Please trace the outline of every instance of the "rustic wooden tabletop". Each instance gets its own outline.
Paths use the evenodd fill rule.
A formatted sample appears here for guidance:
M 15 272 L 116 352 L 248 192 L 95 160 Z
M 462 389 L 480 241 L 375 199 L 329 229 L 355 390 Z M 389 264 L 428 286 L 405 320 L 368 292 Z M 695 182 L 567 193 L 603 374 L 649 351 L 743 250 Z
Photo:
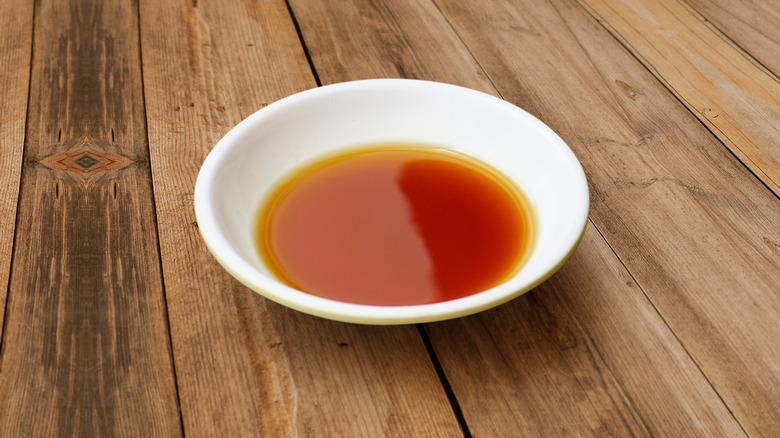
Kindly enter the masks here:
M 461 436 L 778 436 L 780 415 L 780 2 L 753 0 L 403 0 L 137 0 L 0 1 L 0 297 L 2 328 L 0 359 L 0 436 Z M 468 317 L 432 324 L 379 327 L 334 322 L 288 310 L 242 287 L 217 264 L 201 241 L 193 210 L 193 187 L 200 165 L 217 140 L 245 116 L 282 97 L 323 84 L 374 77 L 418 78 L 462 85 L 502 97 L 541 118 L 567 142 L 584 165 L 591 189 L 591 216 L 581 247 L 559 272 L 536 289 L 498 308 Z

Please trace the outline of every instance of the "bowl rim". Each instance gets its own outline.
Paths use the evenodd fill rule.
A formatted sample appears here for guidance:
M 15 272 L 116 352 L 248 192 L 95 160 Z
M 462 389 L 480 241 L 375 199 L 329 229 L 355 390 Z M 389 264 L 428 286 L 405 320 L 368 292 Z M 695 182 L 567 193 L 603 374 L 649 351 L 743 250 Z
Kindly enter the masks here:
M 247 117 L 226 133 L 215 145 L 202 164 L 194 187 L 194 208 L 199 231 L 208 249 L 225 270 L 247 287 L 263 296 L 287 307 L 324 318 L 354 323 L 382 325 L 430 322 L 460 317 L 492 308 L 515 298 L 534 288 L 551 276 L 570 258 L 582 239 L 587 225 L 590 204 L 587 180 L 581 164 L 571 149 L 556 133 L 540 120 L 524 110 L 500 98 L 469 88 L 438 82 L 410 79 L 366 79 L 332 84 L 310 89 L 285 97 L 262 108 Z M 432 90 L 444 93 L 466 94 L 478 99 L 487 99 L 490 104 L 504 106 L 506 110 L 515 112 L 544 133 L 551 143 L 545 147 L 556 147 L 577 171 L 571 177 L 583 199 L 572 211 L 572 227 L 569 246 L 543 272 L 527 284 L 515 285 L 511 279 L 490 289 L 457 299 L 425 304 L 398 306 L 365 305 L 338 301 L 299 291 L 256 269 L 235 250 L 219 227 L 215 212 L 211 207 L 211 187 L 224 160 L 246 131 L 274 113 L 323 94 L 383 89 Z

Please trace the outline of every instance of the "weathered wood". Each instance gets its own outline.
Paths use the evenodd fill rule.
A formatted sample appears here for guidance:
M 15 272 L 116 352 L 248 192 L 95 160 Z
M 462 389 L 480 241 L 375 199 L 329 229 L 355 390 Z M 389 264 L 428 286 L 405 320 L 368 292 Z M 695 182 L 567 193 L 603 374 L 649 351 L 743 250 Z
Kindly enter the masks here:
M 484 1 L 477 4 L 452 0 L 440 0 L 438 5 L 506 99 L 529 109 L 559 133 L 574 149 L 588 173 L 592 197 L 591 218 L 749 435 L 773 435 L 779 423 L 780 351 L 777 347 L 780 331 L 780 200 L 765 188 L 636 61 L 575 3 L 543 4 L 531 1 Z M 461 358 L 442 358 L 446 367 Z M 485 27 L 490 25 L 495 31 L 486 34 Z M 509 19 L 514 26 L 500 26 Z M 731 90 L 724 97 L 741 92 Z M 776 119 L 764 122 L 776 126 Z
M 467 318 L 428 325 L 430 336 L 475 435 L 516 437 L 519 430 L 525 436 L 741 436 L 742 431 L 642 291 L 605 244 L 603 238 L 594 227 L 589 226 L 579 249 L 559 272 L 532 292 L 501 307 Z
M 148 161 L 139 56 L 137 10 L 133 3 L 118 1 L 36 1 L 33 57 L 22 181 L 0 375 L 0 436 L 151 436 L 181 435 L 154 220 Z
M 415 0 L 403 2 L 373 1 L 350 1 L 328 4 L 311 0 L 291 0 L 290 4 L 301 25 L 303 36 L 319 78 L 323 84 L 352 80 L 387 77 L 415 79 L 434 79 L 440 82 L 451 83 L 482 90 L 494 90 L 487 78 L 468 50 L 451 31 L 433 2 L 429 0 Z M 432 23 L 428 27 L 421 23 Z
M 221 268 L 207 250 L 197 230 L 192 204 L 193 187 L 199 167 L 214 144 L 229 128 L 259 108 L 279 98 L 316 85 L 284 1 L 277 0 L 260 2 L 141 1 L 141 28 L 150 143 L 162 258 L 185 433 L 194 436 L 309 436 L 451 436 L 459 434 L 458 424 L 415 327 L 368 327 L 333 322 L 301 314 L 276 305 L 241 286 Z
M 2 105 L 2 116 L 0 116 L 0 309 L 4 311 L 10 271 L 22 162 L 30 67 L 30 55 L 32 48 L 32 31 L 33 7 L 32 3 L 17 2 L 12 0 L 1 0 L 0 5 L 0 29 L 3 29 L 0 41 L 0 99 Z M 0 336 L 2 336 L 4 312 L 0 311 Z
M 742 432 L 696 365 L 605 242 L 591 227 L 575 257 L 550 281 L 532 293 L 485 314 L 426 326 L 472 432 L 483 436 L 634 435 L 734 435 Z M 495 89 L 436 7 L 430 2 L 397 3 L 356 0 L 325 5 L 315 1 L 292 0 L 292 6 L 321 81 L 328 83 L 373 76 L 400 76 L 452 82 L 495 94 Z M 471 23 L 473 32 L 489 41 L 498 32 L 520 32 L 543 38 L 516 10 L 485 17 L 481 4 L 476 4 L 465 14 L 485 20 Z M 522 101 L 525 107 L 535 108 L 537 98 Z M 557 84 L 537 78 L 533 85 Z M 512 59 L 490 60 L 509 66 Z M 524 53 L 509 47 L 507 53 Z M 509 77 L 516 72 L 507 66 Z
M 780 2 L 761 0 L 684 0 L 688 4 L 736 43 L 774 73 L 776 77 L 780 75 Z
M 707 127 L 776 194 L 780 195 L 780 79 L 765 69 L 698 14 L 679 0 L 654 0 L 650 1 L 630 0 L 609 1 L 601 0 L 578 0 L 603 26 L 629 50 Z

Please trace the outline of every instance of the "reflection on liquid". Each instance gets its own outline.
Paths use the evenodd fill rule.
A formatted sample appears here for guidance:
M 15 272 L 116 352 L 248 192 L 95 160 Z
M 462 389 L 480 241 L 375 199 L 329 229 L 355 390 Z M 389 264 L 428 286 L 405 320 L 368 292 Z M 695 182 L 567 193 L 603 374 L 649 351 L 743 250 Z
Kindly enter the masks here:
M 379 149 L 357 152 L 320 162 L 297 173 L 272 197 L 259 222 L 259 248 L 267 263 L 282 280 L 295 287 L 310 293 L 346 302 L 379 305 L 413 305 L 449 300 L 486 289 L 501 281 L 516 265 L 524 244 L 524 217 L 516 198 L 492 175 L 475 164 L 449 153 L 408 148 Z
M 512 194 L 488 175 L 467 167 L 440 160 L 410 160 L 403 165 L 398 178 L 398 186 L 404 194 L 420 239 L 426 247 L 436 284 L 437 301 L 449 300 L 487 289 L 502 281 L 507 274 L 512 271 L 522 250 L 523 239 L 523 217 Z

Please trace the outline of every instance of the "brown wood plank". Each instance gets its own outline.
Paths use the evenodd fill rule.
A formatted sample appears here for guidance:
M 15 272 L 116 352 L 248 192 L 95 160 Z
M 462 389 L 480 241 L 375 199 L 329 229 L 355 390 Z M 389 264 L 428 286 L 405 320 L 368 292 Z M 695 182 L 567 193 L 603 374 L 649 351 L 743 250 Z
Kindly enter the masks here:
M 36 4 L 30 98 L 19 209 L 0 376 L 0 435 L 5 436 L 176 436 L 181 434 L 155 229 L 145 131 L 138 40 L 137 7 L 130 1 L 41 1 Z
M 33 5 L 11 0 L 1 0 L 0 5 L 0 29 L 3 29 L 3 36 L 0 40 L 0 100 L 4 111 L 0 119 L 0 311 L 5 309 L 12 253 L 22 162 L 30 67 L 30 55 L 32 48 L 32 33 Z M 2 334 L 4 312 L 0 312 L 0 337 Z
M 742 436 L 742 431 L 633 279 L 604 244 L 603 238 L 593 226 L 589 226 L 579 249 L 559 272 L 532 292 L 501 307 L 471 317 L 429 325 L 430 336 L 475 435 L 494 436 L 514 436 L 519 429 L 527 436 Z
M 476 436 L 635 435 L 738 435 L 742 432 L 694 363 L 606 243 L 591 226 L 573 259 L 551 280 L 528 295 L 484 314 L 426 326 L 471 430 Z M 399 76 L 452 82 L 495 94 L 495 89 L 433 3 L 423 1 L 407 3 L 356 0 L 325 5 L 315 1 L 295 0 L 291 2 L 319 77 L 325 83 L 375 76 Z M 479 4 L 467 12 L 484 20 L 472 24 L 472 31 L 489 41 L 498 32 L 527 33 L 537 38 L 543 37 L 523 20 L 519 10 L 486 17 Z M 525 107 L 534 108 L 542 96 L 522 99 Z M 511 59 L 494 60 L 511 71 Z M 556 84 L 535 78 L 538 85 Z M 513 56 L 524 51 L 506 50 Z M 516 83 L 516 89 L 530 88 Z
M 311 0 L 291 0 L 290 4 L 301 27 L 312 61 L 322 83 L 326 84 L 344 81 L 386 77 L 436 80 L 482 90 L 494 90 L 481 68 L 473 59 L 468 50 L 443 20 L 435 5 L 429 0 L 414 0 L 397 5 L 388 1 L 350 0 L 331 5 Z M 421 22 L 431 22 L 430 26 L 421 25 Z M 455 60 L 458 64 L 450 65 Z
M 780 77 L 780 2 L 761 0 L 684 0 L 700 14 L 775 74 Z
M 502 94 L 510 101 L 530 109 L 571 144 L 588 173 L 592 195 L 591 218 L 749 435 L 772 435 L 780 421 L 780 351 L 776 348 L 780 333 L 780 213 L 780 200 L 762 185 L 636 61 L 576 4 L 541 4 L 531 1 L 483 1 L 479 5 L 451 0 L 437 2 Z M 495 27 L 511 16 L 514 26 Z M 445 356 L 442 363 L 449 365 L 461 358 Z M 489 24 L 495 31 L 483 32 Z
M 679 0 L 623 0 L 617 1 L 595 0 L 578 0 L 610 33 L 622 43 L 673 93 L 747 166 L 776 194 L 780 196 L 780 88 L 779 78 L 767 70 L 689 7 Z
M 159 222 L 161 250 L 185 432 L 192 436 L 307 436 L 456 436 L 461 432 L 422 341 L 415 327 L 370 327 L 332 322 L 291 311 L 254 294 L 231 278 L 209 254 L 197 230 L 192 203 L 194 184 L 200 165 L 214 144 L 228 129 L 255 110 L 279 98 L 316 85 L 284 1 L 246 2 L 145 1 L 141 2 L 142 43 L 151 153 Z

